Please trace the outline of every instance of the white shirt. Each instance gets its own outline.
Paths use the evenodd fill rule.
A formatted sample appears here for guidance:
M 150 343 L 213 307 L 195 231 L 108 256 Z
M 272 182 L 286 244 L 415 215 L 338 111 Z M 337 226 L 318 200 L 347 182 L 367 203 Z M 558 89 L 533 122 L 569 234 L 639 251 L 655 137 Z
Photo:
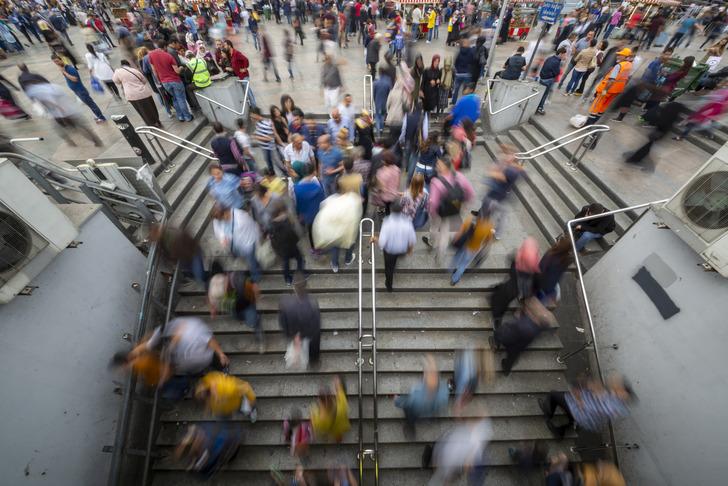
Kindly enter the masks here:
M 389 254 L 400 255 L 407 253 L 410 247 L 415 245 L 416 241 L 416 235 L 412 220 L 402 213 L 392 213 L 383 220 L 378 241 L 380 248 Z
M 412 12 L 412 20 L 413 24 L 419 24 L 422 18 L 422 13 L 419 7 L 415 7 L 415 8 Z
M 240 130 L 236 130 L 234 133 L 234 137 L 237 142 L 241 148 L 251 150 L 250 138 L 248 134 Z
M 343 118 L 347 118 L 351 122 L 355 121 L 356 115 L 356 110 L 354 106 L 353 101 L 348 107 L 341 103 L 338 105 L 338 109 Z
M 258 225 L 248 212 L 240 209 L 233 209 L 231 220 L 213 220 L 213 228 L 215 236 L 218 240 L 223 248 L 231 252 L 235 256 L 248 254 L 253 251 L 254 247 L 260 236 Z
M 285 161 L 292 163 L 298 161 L 308 163 L 312 160 L 314 156 L 313 151 L 308 143 L 304 140 L 302 143 L 301 150 L 295 150 L 292 143 L 287 145 L 284 150 L 284 157 Z
M 97 52 L 95 56 L 88 52 L 85 55 L 86 62 L 89 69 L 96 78 L 102 81 L 111 81 L 113 77 L 114 72 L 110 65 L 108 60 L 103 53 Z

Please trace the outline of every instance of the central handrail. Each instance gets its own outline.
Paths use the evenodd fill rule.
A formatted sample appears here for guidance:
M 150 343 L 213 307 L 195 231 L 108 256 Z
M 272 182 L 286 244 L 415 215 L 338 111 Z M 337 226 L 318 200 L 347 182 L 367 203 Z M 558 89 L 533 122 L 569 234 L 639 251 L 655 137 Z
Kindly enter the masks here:
M 588 296 L 586 290 L 577 248 L 573 230 L 573 225 L 583 222 L 634 210 L 668 202 L 670 199 L 663 199 L 624 208 L 613 210 L 598 214 L 573 219 L 568 221 L 566 225 L 572 248 L 584 306 L 591 334 L 591 342 L 579 350 L 580 351 L 586 348 L 590 344 L 594 351 L 596 368 L 599 379 L 603 382 L 604 378 L 601 366 L 594 323 Z M 615 465 L 619 468 L 619 462 L 614 434 L 613 424 L 609 420 L 609 431 L 612 447 L 614 454 Z M 559 355 L 556 360 L 563 364 L 564 361 Z M 576 353 L 570 353 L 571 356 Z
M 373 114 L 374 109 L 373 88 L 373 79 L 372 75 L 365 75 L 363 79 L 363 108 L 367 109 L 371 116 Z M 368 84 L 369 89 L 366 88 Z
M 488 110 L 490 115 L 494 115 L 504 111 L 532 98 L 540 94 L 539 88 L 535 87 L 530 87 L 533 93 L 529 95 L 524 98 L 503 107 L 502 107 L 495 111 L 493 111 L 491 95 L 491 83 L 494 83 L 498 81 L 506 81 L 506 80 L 494 78 L 486 79 L 486 95 L 488 106 Z
M 359 225 L 358 292 L 358 358 L 356 363 L 358 370 L 358 419 L 359 447 L 357 456 L 359 475 L 359 484 L 363 484 L 364 457 L 369 457 L 374 463 L 374 485 L 378 486 L 379 475 L 378 454 L 378 438 L 377 419 L 378 415 L 377 396 L 377 367 L 376 344 L 376 271 L 374 238 L 375 224 L 371 218 L 363 218 Z M 371 355 L 369 362 L 372 367 L 373 424 L 373 449 L 364 449 L 363 432 L 363 394 L 362 390 L 363 372 L 362 367 L 365 363 L 363 352 L 363 348 L 371 348 Z M 363 264 L 364 260 L 363 251 L 364 247 L 362 243 L 365 237 L 369 238 L 371 275 L 371 303 L 372 325 L 370 334 L 364 334 L 363 329 Z M 365 233 L 364 228 L 365 224 L 369 224 L 371 229 L 370 233 Z M 364 339 L 371 339 L 371 342 L 364 343 Z
M 193 92 L 196 96 L 208 102 L 216 105 L 236 115 L 240 116 L 244 116 L 248 105 L 249 91 L 249 80 L 236 80 L 244 85 L 244 95 L 242 103 L 242 110 L 239 112 L 219 102 L 201 94 L 197 91 Z
M 589 125 L 575 130 L 555 139 L 549 141 L 537 147 L 535 147 L 525 152 L 518 152 L 513 155 L 520 160 L 531 160 L 535 158 L 546 154 L 554 150 L 558 149 L 576 141 L 595 134 L 609 131 L 610 127 L 606 125 Z M 556 145 L 547 149 L 543 150 L 546 147 L 567 138 L 577 135 L 578 133 L 579 135 L 565 142 Z

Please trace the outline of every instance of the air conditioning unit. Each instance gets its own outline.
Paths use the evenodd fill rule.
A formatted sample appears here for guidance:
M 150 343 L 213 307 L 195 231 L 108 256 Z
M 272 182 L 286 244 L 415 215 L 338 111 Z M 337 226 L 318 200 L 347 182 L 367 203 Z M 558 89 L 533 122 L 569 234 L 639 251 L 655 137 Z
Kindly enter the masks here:
M 12 162 L 6 159 L 0 159 L 0 303 L 8 303 L 21 291 L 64 249 L 78 236 L 78 229 Z
M 660 208 L 656 209 L 658 216 L 683 240 L 699 254 L 714 269 L 724 276 L 728 278 L 728 143 L 712 156 L 671 199 Z

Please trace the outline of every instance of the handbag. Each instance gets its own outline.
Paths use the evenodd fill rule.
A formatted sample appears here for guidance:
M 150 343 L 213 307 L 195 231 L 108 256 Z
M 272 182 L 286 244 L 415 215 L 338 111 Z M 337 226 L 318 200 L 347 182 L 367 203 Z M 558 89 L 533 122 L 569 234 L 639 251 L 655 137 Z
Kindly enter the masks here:
M 261 267 L 264 269 L 270 268 L 275 262 L 276 256 L 271 243 L 269 239 L 265 239 L 256 246 L 255 255 L 256 259 Z
M 99 93 L 103 93 L 104 89 L 101 83 L 95 76 L 91 76 L 90 80 L 90 84 L 93 91 Z

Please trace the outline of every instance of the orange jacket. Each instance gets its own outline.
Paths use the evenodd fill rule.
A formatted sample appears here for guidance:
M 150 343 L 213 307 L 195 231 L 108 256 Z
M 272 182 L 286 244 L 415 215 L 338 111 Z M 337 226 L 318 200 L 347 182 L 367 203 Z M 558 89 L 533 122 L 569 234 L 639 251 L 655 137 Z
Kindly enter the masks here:
M 620 69 L 616 77 L 612 80 L 610 77 L 611 71 L 601 81 L 597 88 L 597 93 L 600 94 L 606 89 L 608 94 L 614 94 L 621 93 L 624 89 L 628 81 L 632 66 L 632 64 L 628 61 L 623 61 L 618 64 Z M 610 86 L 610 81 L 612 81 Z

